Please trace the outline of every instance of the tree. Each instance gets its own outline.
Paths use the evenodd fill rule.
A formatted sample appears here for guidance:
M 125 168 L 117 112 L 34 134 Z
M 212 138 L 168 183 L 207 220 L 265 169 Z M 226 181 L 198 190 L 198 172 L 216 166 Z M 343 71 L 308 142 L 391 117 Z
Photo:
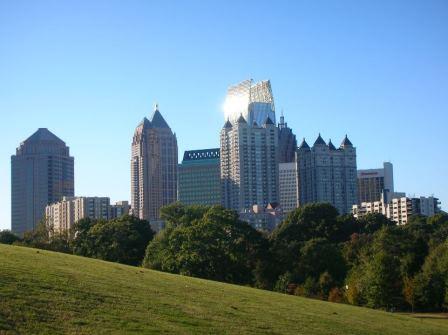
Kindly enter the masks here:
M 322 238 L 318 238 L 307 241 L 300 251 L 300 256 L 299 266 L 297 270 L 304 278 L 311 277 L 317 281 L 322 274 L 326 273 L 327 277 L 331 277 L 333 282 L 342 282 L 345 277 L 346 271 L 345 263 L 340 250 L 336 245 L 331 243 L 327 240 Z
M 144 257 L 146 248 L 148 244 L 152 239 L 154 234 L 148 222 L 128 215 L 109 221 L 100 221 L 82 220 L 75 225 L 73 245 L 73 251 L 77 254 L 130 265 L 140 265 Z
M 395 223 L 382 214 L 378 213 L 370 213 L 366 215 L 359 219 L 359 221 L 361 228 L 361 233 L 372 234 L 384 227 L 391 227 L 395 226 Z
M 176 226 L 171 225 L 163 231 L 148 245 L 144 262 L 145 267 L 186 275 L 240 284 L 255 284 L 254 271 L 268 249 L 267 241 L 262 234 L 246 223 L 239 220 L 237 213 L 219 206 L 212 206 L 207 209 L 201 218 L 183 223 L 173 216 L 171 220 L 182 223 Z M 179 213 L 181 218 L 195 216 L 189 213 L 190 208 L 186 206 Z
M 337 240 L 336 236 L 339 229 L 339 224 L 337 219 L 338 213 L 336 209 L 332 205 L 325 203 L 317 203 L 313 204 L 308 204 L 297 209 L 290 213 L 286 219 L 270 234 L 271 252 L 276 261 L 272 270 L 277 277 L 281 274 L 289 271 L 295 273 L 299 265 L 299 255 L 301 249 L 307 241 L 316 238 L 324 238 L 332 241 Z
M 53 227 L 48 224 L 44 218 L 36 227 L 34 230 L 25 232 L 23 238 L 19 241 L 14 243 L 30 247 L 49 250 L 66 253 L 71 253 L 70 244 L 70 236 L 67 234 L 63 234 L 54 231 Z
M 90 229 L 96 224 L 98 223 L 98 220 L 93 220 L 89 218 L 85 218 L 76 222 L 72 228 L 71 233 L 73 237 L 71 247 L 72 245 L 72 250 L 74 254 L 87 257 L 92 257 L 92 250 L 94 249 L 95 243 L 93 236 L 90 236 L 89 233 Z
M 428 256 L 422 268 L 422 271 L 416 275 L 414 292 L 415 298 L 415 304 L 417 308 L 424 310 L 439 311 L 444 307 L 448 307 L 448 239 L 445 243 L 441 244 L 432 251 Z
M 182 225 L 190 225 L 193 221 L 201 219 L 208 209 L 208 206 L 198 205 L 194 205 L 186 206 L 179 202 L 171 204 L 161 208 L 161 219 L 165 221 L 166 226 L 170 226 L 175 227 Z
M 403 279 L 400 272 L 400 263 L 399 258 L 384 251 L 380 251 L 374 255 L 372 261 L 368 264 L 366 272 L 366 281 L 367 283 L 366 292 L 367 306 L 375 308 L 396 308 L 402 304 L 402 287 Z
M 273 238 L 277 240 L 294 241 L 307 241 L 313 238 L 326 238 L 330 240 L 334 239 L 339 227 L 337 219 L 338 213 L 336 208 L 327 203 L 312 203 L 301 207 L 290 213 L 286 219 L 274 230 L 272 234 Z
M 13 243 L 21 240 L 18 236 L 14 234 L 9 230 L 4 230 L 0 231 L 0 243 L 5 244 L 13 244 Z

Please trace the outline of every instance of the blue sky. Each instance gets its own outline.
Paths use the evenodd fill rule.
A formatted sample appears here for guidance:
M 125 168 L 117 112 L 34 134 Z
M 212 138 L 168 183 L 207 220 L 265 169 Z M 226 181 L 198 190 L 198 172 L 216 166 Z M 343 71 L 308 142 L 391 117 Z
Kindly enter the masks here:
M 448 122 L 448 2 L 443 0 L 321 1 L 73 1 L 43 1 L 0 0 L 0 229 L 10 228 L 10 157 L 20 143 L 40 127 L 47 127 L 68 144 L 75 159 L 75 190 L 77 195 L 110 196 L 112 200 L 130 199 L 130 145 L 135 126 L 145 116 L 150 116 L 155 102 L 178 137 L 180 159 L 184 150 L 219 146 L 219 131 L 224 122 L 221 108 L 227 86 L 248 78 L 271 80 L 277 111 L 283 109 L 287 121 L 300 140 L 303 136 L 312 144 L 320 131 L 324 138 L 339 144 L 346 132 L 358 150 L 358 168 L 379 168 L 384 160 L 394 163 L 396 189 L 410 194 L 439 196 L 445 209 L 448 202 L 448 162 L 446 132 Z

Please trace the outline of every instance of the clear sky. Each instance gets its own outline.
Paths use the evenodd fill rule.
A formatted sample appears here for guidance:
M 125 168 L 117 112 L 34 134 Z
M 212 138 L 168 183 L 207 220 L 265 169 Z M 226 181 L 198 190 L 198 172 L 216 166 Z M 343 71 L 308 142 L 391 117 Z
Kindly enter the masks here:
M 375 168 L 390 160 L 394 165 L 396 190 L 418 195 L 436 195 L 446 210 L 448 201 L 448 157 L 447 153 L 448 103 L 448 0 L 266 1 L 106 1 L 42 1 L 0 0 L 0 229 L 10 228 L 10 157 L 20 143 L 40 127 L 47 127 L 68 144 L 75 159 L 75 195 L 110 196 L 112 201 L 130 199 L 130 151 L 134 128 L 144 116 L 150 117 L 155 101 L 178 138 L 180 160 L 185 150 L 218 147 L 220 129 L 224 122 L 222 108 L 227 86 L 248 78 L 271 80 L 277 112 L 283 109 L 287 121 L 299 138 L 305 137 L 312 144 L 320 131 L 324 138 L 338 144 L 346 133 L 357 148 L 359 168 Z

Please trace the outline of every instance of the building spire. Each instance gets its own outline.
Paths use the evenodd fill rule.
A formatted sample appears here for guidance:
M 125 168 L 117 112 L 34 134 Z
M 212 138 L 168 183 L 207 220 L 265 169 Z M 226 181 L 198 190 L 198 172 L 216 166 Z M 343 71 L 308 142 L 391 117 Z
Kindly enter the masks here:
M 157 102 L 156 102 L 154 106 L 154 111 L 155 111 L 159 110 L 159 106 Z

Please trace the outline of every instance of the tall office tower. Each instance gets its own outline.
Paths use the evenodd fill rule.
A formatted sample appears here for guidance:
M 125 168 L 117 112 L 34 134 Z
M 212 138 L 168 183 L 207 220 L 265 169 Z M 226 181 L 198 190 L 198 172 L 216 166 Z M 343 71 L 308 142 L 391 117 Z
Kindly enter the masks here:
M 162 116 L 156 104 L 155 110 L 150 121 L 146 118 L 138 125 L 135 131 L 132 144 L 131 173 L 131 202 L 133 215 L 146 220 L 158 220 L 160 217 L 160 208 L 176 201 L 177 195 L 177 175 L 178 151 L 176 135 L 172 131 Z
M 298 207 L 298 189 L 297 180 L 298 182 L 297 163 L 295 162 L 288 163 L 279 163 L 279 186 L 280 204 L 284 213 L 290 212 L 294 210 Z
M 196 204 L 205 205 L 214 205 L 221 204 L 221 192 L 220 169 L 220 148 L 209 149 L 185 151 L 182 162 L 178 167 L 178 200 L 185 205 L 192 205 Z
M 340 147 L 337 150 L 330 140 L 327 146 L 319 133 L 319 135 L 312 148 L 310 148 L 304 139 L 298 150 L 298 173 L 299 195 L 299 204 L 303 205 L 307 203 L 320 202 L 326 202 L 331 204 L 336 207 L 341 214 L 350 213 L 354 204 L 357 204 L 357 186 L 356 163 L 356 150 L 346 135 Z
M 109 218 L 110 204 L 110 199 L 107 197 L 63 197 L 61 201 L 48 205 L 45 210 L 47 222 L 47 224 L 53 228 L 55 232 L 61 233 L 68 230 L 73 227 L 74 224 L 80 220 L 86 218 L 108 220 Z
M 222 190 L 222 205 L 240 212 L 252 208 L 253 205 L 266 206 L 270 203 L 278 203 L 279 199 L 278 176 L 278 139 L 277 128 L 269 116 L 260 126 L 256 123 L 249 124 L 241 114 L 237 121 L 232 123 L 228 120 L 221 131 L 221 155 L 220 159 Z
M 386 197 L 385 200 L 386 204 L 390 199 L 388 199 L 390 195 L 394 193 L 393 170 L 393 165 L 388 162 L 383 162 L 383 168 L 377 169 L 371 169 L 359 170 L 357 171 L 358 187 L 358 203 L 380 201 L 383 194 Z
M 297 146 L 297 142 L 296 137 L 291 128 L 288 127 L 287 123 L 285 123 L 283 113 L 282 114 L 278 125 L 279 147 L 278 149 L 279 153 L 279 163 L 290 163 L 295 162 L 296 156 Z
M 228 120 L 232 123 L 236 123 L 241 114 L 249 125 L 253 125 L 254 121 L 258 125 L 262 125 L 266 120 L 269 117 L 274 124 L 276 123 L 274 101 L 272 93 L 270 81 L 267 80 L 256 83 L 251 79 L 229 87 L 224 104 L 224 111 L 226 120 Z
M 64 196 L 74 196 L 74 158 L 70 156 L 68 147 L 65 143 L 46 128 L 39 128 L 36 132 L 23 142 L 19 146 L 11 159 L 11 227 L 13 232 L 20 235 L 27 231 L 33 230 L 39 222 L 45 215 L 45 207 L 49 204 L 60 200 Z

